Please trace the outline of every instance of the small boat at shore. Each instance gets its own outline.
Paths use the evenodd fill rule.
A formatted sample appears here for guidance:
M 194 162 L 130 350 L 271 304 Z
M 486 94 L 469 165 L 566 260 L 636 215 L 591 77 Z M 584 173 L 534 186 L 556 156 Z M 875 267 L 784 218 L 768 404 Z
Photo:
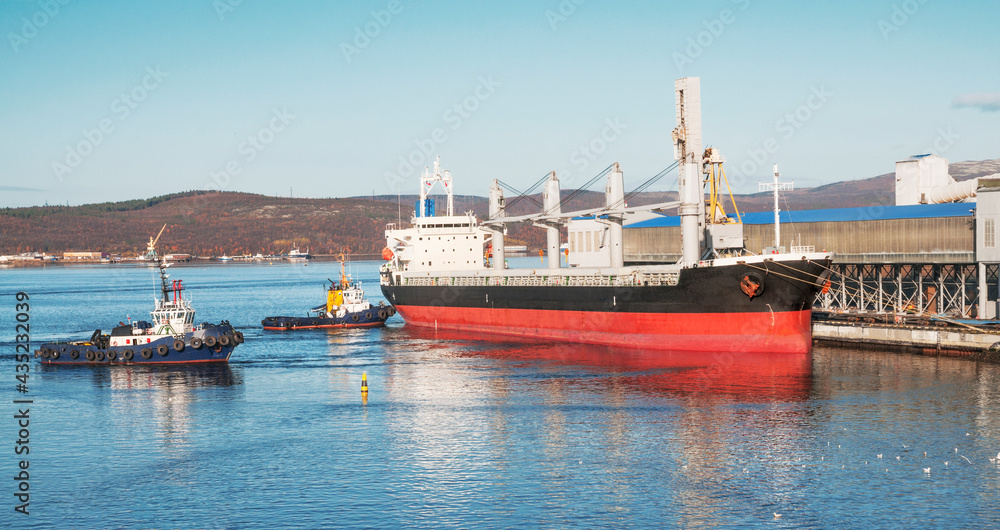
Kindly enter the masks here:
M 364 293 L 358 283 L 353 282 L 345 270 L 344 262 L 342 260 L 340 281 L 329 280 L 331 285 L 327 288 L 327 299 L 325 304 L 312 308 L 306 317 L 278 316 L 265 317 L 261 323 L 264 330 L 293 330 L 306 329 L 371 327 L 382 326 L 388 318 L 395 314 L 395 308 L 382 302 L 375 306 L 364 298 Z
M 155 300 L 155 307 L 150 313 L 152 322 L 140 320 L 118 323 L 109 334 L 103 334 L 101 329 L 97 329 L 88 340 L 44 343 L 34 353 L 42 364 L 149 364 L 227 362 L 235 348 L 245 340 L 242 332 L 235 330 L 229 322 L 224 320 L 217 324 L 203 323 L 194 325 L 195 311 L 188 300 L 183 300 L 182 280 L 173 280 L 168 287 L 166 270 L 169 265 L 164 257 L 158 260 L 155 251 L 156 240 L 150 238 L 147 255 L 149 261 L 158 261 L 162 297 Z

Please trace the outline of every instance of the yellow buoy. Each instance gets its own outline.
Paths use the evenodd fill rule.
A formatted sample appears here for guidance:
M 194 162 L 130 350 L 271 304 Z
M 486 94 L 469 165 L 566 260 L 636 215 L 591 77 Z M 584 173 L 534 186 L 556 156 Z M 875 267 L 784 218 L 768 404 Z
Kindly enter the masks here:
M 361 386 L 361 390 L 363 394 L 367 394 L 368 390 L 367 379 L 367 377 L 365 372 L 363 372 Z

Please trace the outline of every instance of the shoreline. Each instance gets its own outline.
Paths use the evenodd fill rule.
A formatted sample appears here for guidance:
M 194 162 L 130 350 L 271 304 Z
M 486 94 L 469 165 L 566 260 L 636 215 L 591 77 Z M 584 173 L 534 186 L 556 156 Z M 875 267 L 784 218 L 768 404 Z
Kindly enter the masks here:
M 4 261 L 0 262 L 0 270 L 7 269 L 40 267 L 49 266 L 96 265 L 121 266 L 144 265 L 154 265 L 155 263 L 143 260 L 129 259 L 108 261 L 99 259 L 75 259 L 21 259 Z M 309 260 L 297 259 L 290 259 L 282 256 L 260 259 L 235 259 L 222 261 L 214 257 L 201 257 L 178 261 L 169 261 L 173 265 L 217 265 L 285 262 L 293 264 L 315 262 L 338 262 L 340 255 L 324 254 L 326 255 L 314 255 Z M 345 255 L 348 261 L 378 261 L 381 256 L 375 252 L 370 254 L 357 254 Z

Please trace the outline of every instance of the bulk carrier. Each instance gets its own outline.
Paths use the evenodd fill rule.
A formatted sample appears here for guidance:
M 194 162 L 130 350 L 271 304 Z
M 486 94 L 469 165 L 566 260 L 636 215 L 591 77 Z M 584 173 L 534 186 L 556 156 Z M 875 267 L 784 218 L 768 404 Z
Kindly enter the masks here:
M 552 172 L 545 183 L 542 212 L 533 215 L 507 216 L 502 188 L 495 180 L 490 193 L 490 218 L 480 223 L 472 214 L 454 215 L 451 175 L 435 161 L 433 173 L 426 169 L 421 178 L 419 201 L 410 227 L 386 226 L 387 259 L 380 273 L 381 291 L 408 325 L 485 333 L 675 351 L 805 353 L 811 350 L 811 309 L 815 296 L 825 286 L 832 254 L 800 248 L 784 253 L 777 233 L 775 247 L 757 255 L 743 249 L 742 225 L 717 205 L 718 184 L 713 179 L 709 206 L 705 206 L 705 175 L 722 160 L 713 149 L 702 152 L 699 78 L 682 78 L 675 85 L 678 126 L 673 131 L 676 165 L 679 169 L 680 201 L 629 208 L 626 203 L 622 171 L 616 162 L 607 171 L 604 207 L 562 213 L 558 178 Z M 682 260 L 671 264 L 624 265 L 623 226 L 626 214 L 677 208 L 681 219 Z M 547 268 L 507 269 L 504 257 L 505 224 L 526 221 L 547 229 Z M 428 191 L 440 183 L 447 194 L 447 216 L 435 216 Z M 559 238 L 561 229 L 568 226 L 570 267 L 561 266 Z

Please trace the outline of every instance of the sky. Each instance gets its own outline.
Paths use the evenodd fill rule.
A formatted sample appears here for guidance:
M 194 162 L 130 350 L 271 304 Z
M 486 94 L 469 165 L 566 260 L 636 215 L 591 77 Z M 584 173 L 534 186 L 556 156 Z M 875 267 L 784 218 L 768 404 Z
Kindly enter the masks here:
M 891 173 L 897 160 L 929 151 L 954 161 L 1000 158 L 1000 3 L 994 1 L 886 0 L 827 0 L 807 1 L 719 0 L 699 2 L 570 0 L 437 1 L 425 0 L 330 1 L 200 0 L 159 1 L 0 0 L 0 207 L 122 201 L 202 188 L 296 197 L 341 197 L 418 192 L 419 173 L 438 156 L 453 176 L 455 193 L 486 196 L 493 178 L 523 190 L 553 170 L 566 190 L 580 186 L 613 162 L 621 163 L 628 191 L 673 163 L 674 80 L 685 76 L 700 76 L 705 145 L 720 149 L 735 192 L 755 193 L 777 163 L 783 179 L 800 188 Z M 675 173 L 650 190 L 675 189 Z

